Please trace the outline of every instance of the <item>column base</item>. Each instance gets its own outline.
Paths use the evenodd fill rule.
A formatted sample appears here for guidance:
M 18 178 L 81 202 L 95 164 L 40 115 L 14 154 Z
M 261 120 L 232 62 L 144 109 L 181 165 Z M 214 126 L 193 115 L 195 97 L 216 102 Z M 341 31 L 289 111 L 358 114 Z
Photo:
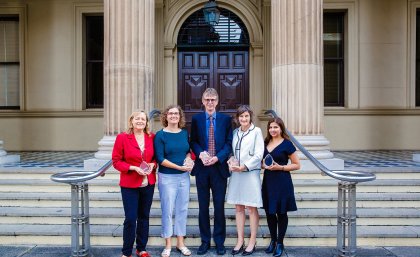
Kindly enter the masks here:
M 2 155 L 4 156 L 0 156 L 0 164 L 15 163 L 21 162 L 20 161 L 20 155 Z
M 7 155 L 7 153 L 4 149 L 3 146 L 3 142 L 4 141 L 0 140 L 0 164 L 13 163 L 20 162 L 20 155 Z
M 101 167 L 108 161 L 112 158 L 112 152 L 116 137 L 117 136 L 104 136 L 98 143 L 99 147 L 97 152 L 95 153 L 94 158 L 86 160 L 84 160 L 84 170 L 97 170 Z
M 117 136 L 104 136 L 98 143 L 99 145 L 98 152 L 95 153 L 95 157 L 96 159 L 105 160 L 110 160 L 112 157 L 112 152 L 116 137 Z
M 334 158 L 334 154 L 330 151 L 329 146 L 330 142 L 322 135 L 318 135 L 314 136 L 295 136 L 296 139 L 319 161 L 326 167 L 331 170 L 344 170 L 344 160 L 336 158 Z M 309 171 L 318 170 L 312 162 L 308 160 L 308 158 L 299 151 L 298 152 L 301 164 L 301 170 L 305 171 Z
M 413 161 L 418 162 L 420 162 L 420 153 L 417 153 L 413 154 Z

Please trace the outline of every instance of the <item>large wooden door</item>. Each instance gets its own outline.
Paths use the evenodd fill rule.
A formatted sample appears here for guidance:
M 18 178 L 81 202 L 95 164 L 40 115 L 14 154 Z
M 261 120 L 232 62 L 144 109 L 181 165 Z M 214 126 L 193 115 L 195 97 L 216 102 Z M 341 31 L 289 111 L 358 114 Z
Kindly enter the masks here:
M 238 106 L 245 104 L 249 104 L 249 87 L 248 64 L 248 51 L 229 51 L 193 52 L 181 51 L 178 55 L 178 103 L 185 112 L 188 129 L 190 127 L 191 117 L 195 114 L 202 111 L 203 107 L 201 99 L 203 93 L 207 87 L 215 88 L 219 94 L 219 98 L 218 111 L 225 113 L 229 115 L 234 115 Z

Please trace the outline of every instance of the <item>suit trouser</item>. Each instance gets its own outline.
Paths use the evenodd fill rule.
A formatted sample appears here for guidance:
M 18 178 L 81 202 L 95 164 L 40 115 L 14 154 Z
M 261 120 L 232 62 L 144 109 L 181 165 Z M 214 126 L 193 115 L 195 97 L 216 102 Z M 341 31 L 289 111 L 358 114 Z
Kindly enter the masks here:
M 134 241 L 136 241 L 136 249 L 140 251 L 145 251 L 148 240 L 149 232 L 149 220 L 151 205 L 152 205 L 154 189 L 155 185 L 149 185 L 142 188 L 129 188 L 121 187 L 121 192 L 125 215 L 123 234 L 123 246 L 122 251 L 123 255 L 130 256 L 132 252 Z
M 226 237 L 226 226 L 224 205 L 227 183 L 227 178 L 222 177 L 218 169 L 213 166 L 208 167 L 202 167 L 196 174 L 196 182 L 199 205 L 199 224 L 201 240 L 203 242 L 210 243 L 211 236 L 209 208 L 210 200 L 210 189 L 213 197 L 214 215 L 214 223 L 213 238 L 216 245 L 223 245 Z

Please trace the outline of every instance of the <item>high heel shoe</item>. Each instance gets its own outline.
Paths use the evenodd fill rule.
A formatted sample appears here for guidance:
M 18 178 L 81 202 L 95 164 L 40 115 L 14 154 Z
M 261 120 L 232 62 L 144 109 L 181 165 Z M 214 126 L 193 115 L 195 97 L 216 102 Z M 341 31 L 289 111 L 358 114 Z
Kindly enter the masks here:
M 232 249 L 231 252 L 232 255 L 236 255 L 240 253 L 244 250 L 245 246 L 244 242 L 241 247 L 239 248 L 241 249 L 235 250 L 235 248 Z
M 242 252 L 242 256 L 245 256 L 252 255 L 256 249 L 256 242 L 252 250 L 252 251 L 249 252 L 245 250 Z
M 277 243 L 273 254 L 273 257 L 280 257 L 282 254 L 284 250 L 284 245 L 279 243 Z
M 275 240 L 271 240 L 270 243 L 266 249 L 265 248 L 265 253 L 273 253 L 276 246 L 276 242 Z

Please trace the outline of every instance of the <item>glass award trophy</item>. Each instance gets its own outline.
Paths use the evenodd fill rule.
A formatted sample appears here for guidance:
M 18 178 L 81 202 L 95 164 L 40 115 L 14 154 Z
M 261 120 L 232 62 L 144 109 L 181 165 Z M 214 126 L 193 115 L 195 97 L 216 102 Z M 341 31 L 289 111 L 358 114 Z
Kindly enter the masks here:
M 194 161 L 190 158 L 189 157 L 185 159 L 183 165 L 184 166 L 185 166 L 192 169 L 194 165 Z
M 267 154 L 265 158 L 263 160 L 265 166 L 267 167 L 273 165 L 274 163 L 273 157 L 269 154 Z
M 202 153 L 203 157 L 203 162 L 207 162 L 211 157 L 209 153 L 206 151 L 205 151 Z
M 148 179 L 147 175 L 149 175 L 152 171 L 152 170 L 148 164 L 144 161 L 143 160 L 140 164 L 140 168 L 143 172 L 147 174 L 143 176 L 142 185 L 141 183 L 140 187 L 146 187 L 148 184 Z
M 144 161 L 142 161 L 140 165 L 140 169 L 145 173 L 148 175 L 152 172 L 152 170 L 148 164 L 149 163 L 147 163 Z
M 235 167 L 239 166 L 239 160 L 238 160 L 233 156 L 231 156 L 227 162 L 230 170 L 231 168 L 232 167 L 237 166 Z

